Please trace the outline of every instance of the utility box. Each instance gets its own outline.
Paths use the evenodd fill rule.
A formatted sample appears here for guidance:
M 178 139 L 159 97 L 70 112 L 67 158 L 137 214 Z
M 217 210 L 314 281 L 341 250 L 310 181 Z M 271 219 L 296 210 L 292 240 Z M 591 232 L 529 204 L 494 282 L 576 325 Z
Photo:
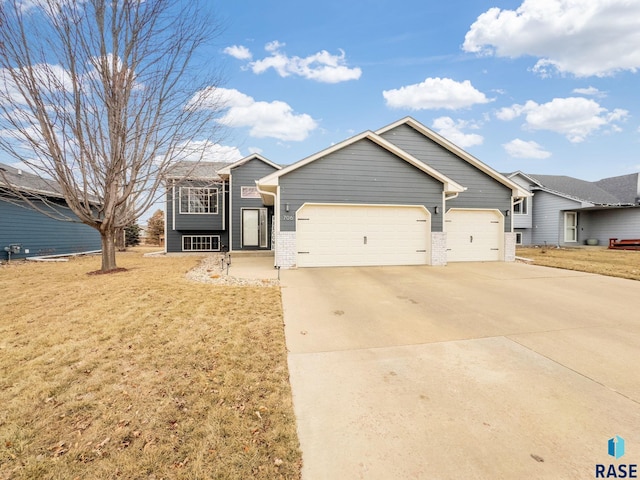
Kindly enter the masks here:
M 19 254 L 21 251 L 22 245 L 20 244 L 12 244 L 7 247 L 4 247 L 4 249 L 7 253 L 15 255 L 15 254 Z

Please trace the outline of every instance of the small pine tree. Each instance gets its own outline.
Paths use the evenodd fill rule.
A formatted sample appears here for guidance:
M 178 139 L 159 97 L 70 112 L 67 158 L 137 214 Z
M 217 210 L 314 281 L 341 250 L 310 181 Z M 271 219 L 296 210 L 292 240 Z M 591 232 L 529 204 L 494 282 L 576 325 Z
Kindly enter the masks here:
M 140 232 L 141 228 L 136 224 L 131 224 L 125 228 L 125 247 L 140 245 Z
M 161 236 L 164 235 L 164 212 L 161 210 L 157 210 L 149 219 L 147 225 L 147 241 L 152 244 L 159 245 Z

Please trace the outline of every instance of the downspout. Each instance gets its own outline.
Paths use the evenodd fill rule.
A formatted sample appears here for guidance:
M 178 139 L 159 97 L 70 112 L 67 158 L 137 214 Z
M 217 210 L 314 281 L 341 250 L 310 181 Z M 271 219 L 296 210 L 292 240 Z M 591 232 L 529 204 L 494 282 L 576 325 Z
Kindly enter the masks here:
M 222 230 L 226 230 L 226 193 L 225 188 L 226 186 L 224 178 L 222 181 Z
M 257 179 L 255 182 L 258 193 L 270 196 L 274 199 L 274 212 L 275 222 L 274 231 L 277 238 L 280 230 L 280 205 L 279 205 L 277 193 L 269 192 L 261 189 L 259 185 Z M 271 238 L 271 240 L 274 252 L 274 267 L 277 267 L 277 260 L 278 248 L 277 243 L 275 238 Z

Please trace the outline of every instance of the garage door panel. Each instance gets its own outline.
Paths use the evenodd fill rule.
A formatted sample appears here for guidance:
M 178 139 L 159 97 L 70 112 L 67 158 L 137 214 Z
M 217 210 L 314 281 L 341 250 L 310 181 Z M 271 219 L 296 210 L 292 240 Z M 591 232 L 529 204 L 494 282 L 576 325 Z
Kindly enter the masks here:
M 311 205 L 307 204 L 298 211 L 297 236 L 298 266 L 356 266 L 379 265 L 411 265 L 428 263 L 428 253 L 430 249 L 430 215 L 424 208 L 415 206 L 341 205 Z M 303 217 L 310 220 L 300 221 Z
M 502 215 L 496 210 L 470 209 L 450 209 L 445 216 L 445 225 L 447 236 L 447 262 L 470 261 L 502 261 L 504 236 L 503 229 L 504 221 Z

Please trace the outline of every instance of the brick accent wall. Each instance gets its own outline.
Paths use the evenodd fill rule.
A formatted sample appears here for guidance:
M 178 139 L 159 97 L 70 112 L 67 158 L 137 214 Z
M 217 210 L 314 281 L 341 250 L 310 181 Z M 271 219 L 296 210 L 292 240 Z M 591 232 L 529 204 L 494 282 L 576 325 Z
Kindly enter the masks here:
M 504 234 L 504 262 L 514 262 L 516 255 L 516 236 L 515 232 L 508 232 Z
M 277 232 L 276 243 L 276 266 L 285 269 L 294 268 L 296 265 L 296 232 L 282 231 Z
M 431 266 L 443 266 L 447 264 L 447 241 L 446 243 L 447 234 L 444 232 L 431 232 Z

